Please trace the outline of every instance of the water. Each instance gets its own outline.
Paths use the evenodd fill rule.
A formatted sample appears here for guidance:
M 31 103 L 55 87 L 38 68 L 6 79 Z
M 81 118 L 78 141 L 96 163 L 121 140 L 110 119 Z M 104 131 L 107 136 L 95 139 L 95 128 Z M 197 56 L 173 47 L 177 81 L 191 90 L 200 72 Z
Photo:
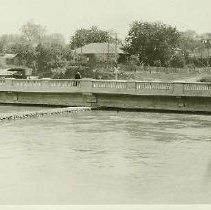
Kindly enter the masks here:
M 105 111 L 87 111 L 57 116 L 0 122 L 0 204 L 197 204 L 211 203 L 211 116 L 174 114 L 148 113 Z M 14 111 L 14 107 L 0 107 L 5 112 Z M 24 107 L 15 108 L 20 111 Z
M 0 105 L 0 115 L 6 113 L 17 113 L 27 111 L 37 111 L 45 109 L 49 109 L 48 107 L 44 107 L 40 108 L 42 107 L 25 106 L 12 106 L 12 105 L 10 106 Z

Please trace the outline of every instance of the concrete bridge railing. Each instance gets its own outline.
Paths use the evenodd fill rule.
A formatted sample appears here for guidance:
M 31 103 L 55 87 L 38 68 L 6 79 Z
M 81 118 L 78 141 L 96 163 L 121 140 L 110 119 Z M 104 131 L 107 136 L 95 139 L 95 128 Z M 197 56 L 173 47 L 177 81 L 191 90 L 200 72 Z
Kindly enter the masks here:
M 195 83 L 173 82 L 161 82 L 139 81 L 129 81 L 117 80 L 119 81 L 111 80 L 84 80 L 86 79 L 78 80 L 70 80 L 38 79 L 29 80 L 18 79 L 0 79 L 0 91 L 15 92 L 36 92 L 69 93 L 73 92 L 86 93 L 99 93 L 118 94 L 141 95 L 161 95 L 184 96 L 190 96 L 211 97 L 211 83 Z

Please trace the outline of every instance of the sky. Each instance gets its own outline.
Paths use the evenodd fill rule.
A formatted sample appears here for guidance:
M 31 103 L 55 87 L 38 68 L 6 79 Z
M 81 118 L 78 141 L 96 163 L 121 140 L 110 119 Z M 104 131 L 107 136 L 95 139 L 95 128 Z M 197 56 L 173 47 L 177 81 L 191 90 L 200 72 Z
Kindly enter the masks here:
M 64 35 L 67 40 L 74 32 L 74 31 L 81 28 L 87 28 L 94 25 L 104 30 L 112 30 L 117 32 L 119 38 L 124 38 L 129 30 L 129 26 L 134 20 L 153 21 L 157 21 L 176 26 L 181 32 L 189 29 L 194 30 L 199 33 L 211 32 L 211 0 L 0 0 L 0 34 L 11 33 L 19 33 L 22 25 L 29 21 L 45 26 L 48 33 L 60 33 Z

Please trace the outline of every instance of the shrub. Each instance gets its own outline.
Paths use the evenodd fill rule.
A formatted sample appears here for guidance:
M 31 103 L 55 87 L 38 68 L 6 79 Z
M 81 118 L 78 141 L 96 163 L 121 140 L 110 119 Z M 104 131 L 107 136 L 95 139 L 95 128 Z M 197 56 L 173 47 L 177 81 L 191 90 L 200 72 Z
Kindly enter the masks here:
M 170 66 L 176 68 L 183 68 L 185 65 L 185 59 L 183 55 L 181 55 L 177 54 L 179 55 L 175 55 L 171 58 L 170 62 Z

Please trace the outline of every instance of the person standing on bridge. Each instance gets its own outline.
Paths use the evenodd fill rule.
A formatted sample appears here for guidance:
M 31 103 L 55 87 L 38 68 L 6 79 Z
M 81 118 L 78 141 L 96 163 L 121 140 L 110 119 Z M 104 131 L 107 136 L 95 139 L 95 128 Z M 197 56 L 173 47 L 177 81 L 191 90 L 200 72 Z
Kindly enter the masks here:
M 77 71 L 75 75 L 75 81 L 76 79 L 75 84 L 75 86 L 79 86 L 80 82 L 81 81 L 77 81 L 81 79 L 81 75 L 79 71 Z

